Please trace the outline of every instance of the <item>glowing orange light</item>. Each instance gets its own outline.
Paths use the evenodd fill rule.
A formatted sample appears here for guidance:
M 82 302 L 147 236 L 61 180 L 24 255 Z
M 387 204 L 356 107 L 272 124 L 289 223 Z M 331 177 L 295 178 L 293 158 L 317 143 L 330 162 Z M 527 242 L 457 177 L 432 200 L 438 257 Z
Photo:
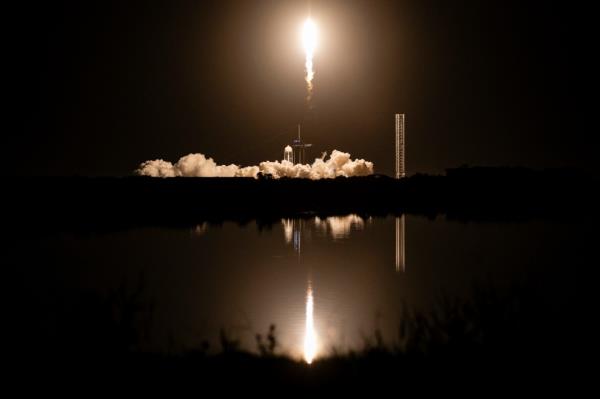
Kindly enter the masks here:
M 306 74 L 305 80 L 306 80 L 309 93 L 309 97 L 311 93 L 313 85 L 312 82 L 314 78 L 314 72 L 313 59 L 315 50 L 317 46 L 317 28 L 315 24 L 309 17 L 304 23 L 302 33 L 302 39 L 305 52 L 306 56 L 305 66 Z
M 314 303 L 312 289 L 310 281 L 307 292 L 306 303 L 306 323 L 305 327 L 304 348 L 304 358 L 307 364 L 311 364 L 315 358 L 317 347 L 317 342 L 316 333 L 314 327 L 314 320 L 313 313 Z

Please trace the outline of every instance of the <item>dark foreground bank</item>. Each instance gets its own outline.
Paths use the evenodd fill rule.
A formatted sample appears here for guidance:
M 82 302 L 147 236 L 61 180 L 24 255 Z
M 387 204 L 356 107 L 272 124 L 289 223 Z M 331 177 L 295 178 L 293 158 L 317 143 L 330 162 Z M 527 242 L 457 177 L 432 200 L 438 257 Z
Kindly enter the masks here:
M 8 217 L 17 225 L 29 222 L 46 223 L 58 228 L 93 230 L 97 229 L 155 225 L 160 226 L 192 226 L 200 222 L 231 220 L 242 222 L 255 219 L 268 224 L 283 217 L 301 217 L 305 215 L 329 215 L 354 213 L 370 215 L 403 214 L 418 214 L 432 217 L 444 215 L 451 219 L 470 221 L 520 220 L 536 218 L 593 217 L 597 216 L 597 179 L 569 170 L 553 170 L 537 171 L 521 168 L 457 168 L 448 170 L 444 176 L 416 175 L 398 180 L 380 175 L 312 181 L 305 179 L 237 178 L 155 178 L 143 177 L 97 178 L 74 177 L 64 178 L 26 178 L 5 180 L 5 194 L 11 210 Z
M 142 327 L 148 308 L 134 292 L 120 292 L 108 297 L 89 296 L 76 301 L 77 307 L 59 309 L 51 332 L 36 328 L 22 331 L 19 341 L 14 341 L 17 357 L 10 370 L 30 381 L 51 381 L 51 386 L 67 389 L 81 383 L 100 389 L 110 389 L 122 385 L 134 387 L 138 393 L 160 389 L 194 388 L 201 397 L 241 391 L 245 394 L 274 394 L 292 396 L 299 393 L 352 392 L 356 390 L 379 394 L 417 389 L 423 392 L 433 390 L 487 393 L 491 390 L 534 388 L 537 392 L 552 390 L 559 387 L 575 392 L 581 389 L 579 382 L 589 378 L 585 366 L 587 344 L 580 332 L 579 312 L 573 308 L 574 302 L 565 297 L 559 307 L 540 302 L 535 292 L 535 282 L 528 282 L 500 292 L 488 285 L 475 286 L 468 298 L 439 296 L 433 308 L 426 310 L 406 307 L 394 342 L 385 342 L 377 329 L 366 337 L 363 347 L 351 352 L 338 352 L 333 348 L 321 354 L 311 365 L 280 352 L 276 325 L 256 334 L 256 348 L 241 348 L 237 340 L 220 331 L 220 347 L 214 348 L 199 340 L 198 345 L 182 352 L 164 353 L 144 353 L 136 348 L 146 332 Z

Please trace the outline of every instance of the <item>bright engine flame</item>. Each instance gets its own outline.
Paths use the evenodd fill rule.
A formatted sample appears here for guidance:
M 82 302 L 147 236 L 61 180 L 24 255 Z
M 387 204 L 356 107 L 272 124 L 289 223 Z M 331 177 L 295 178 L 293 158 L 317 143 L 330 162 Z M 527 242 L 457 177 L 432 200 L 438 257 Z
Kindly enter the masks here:
M 307 364 L 311 364 L 315 358 L 316 352 L 317 343 L 316 334 L 314 327 L 313 309 L 314 305 L 312 290 L 310 282 L 309 282 L 306 299 L 306 322 L 304 342 L 304 358 Z
M 317 44 L 317 28 L 315 24 L 309 17 L 305 22 L 303 28 L 302 35 L 302 39 L 306 57 L 305 65 L 306 75 L 305 79 L 307 83 L 308 95 L 309 101 L 312 93 L 314 73 L 313 62 L 314 52 L 316 48 Z

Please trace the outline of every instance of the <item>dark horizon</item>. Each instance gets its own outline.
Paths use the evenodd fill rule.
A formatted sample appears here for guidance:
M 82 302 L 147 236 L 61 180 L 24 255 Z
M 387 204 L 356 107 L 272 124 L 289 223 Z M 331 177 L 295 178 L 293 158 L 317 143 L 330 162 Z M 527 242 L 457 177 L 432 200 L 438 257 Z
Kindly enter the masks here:
M 320 27 L 321 41 L 315 60 L 314 110 L 306 111 L 303 60 L 297 29 L 307 14 L 307 1 L 226 1 L 212 2 L 174 1 L 150 5 L 144 2 L 80 2 L 66 1 L 21 5 L 12 14 L 16 95 L 18 126 L 7 142 L 10 164 L 5 175 L 129 175 L 143 161 L 160 158 L 174 162 L 188 153 L 201 152 L 221 164 L 253 165 L 261 161 L 281 159 L 283 146 L 292 140 L 297 122 L 305 122 L 304 138 L 314 144 L 311 159 L 335 148 L 375 163 L 375 173 L 393 174 L 393 113 L 404 112 L 407 116 L 407 173 L 435 173 L 464 164 L 538 167 L 575 167 L 597 172 L 584 119 L 586 72 L 584 62 L 590 37 L 586 35 L 585 10 L 572 2 L 567 5 L 512 1 L 464 3 L 404 1 L 311 1 L 311 14 Z

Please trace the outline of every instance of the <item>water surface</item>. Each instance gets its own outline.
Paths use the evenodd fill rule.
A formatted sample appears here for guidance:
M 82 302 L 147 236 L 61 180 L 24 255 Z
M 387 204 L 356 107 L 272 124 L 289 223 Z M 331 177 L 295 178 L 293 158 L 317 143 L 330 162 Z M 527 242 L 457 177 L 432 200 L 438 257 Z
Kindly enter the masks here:
M 20 258 L 28 266 L 22 273 L 27 283 L 24 294 L 38 299 L 46 328 L 52 328 L 52 316 L 65 306 L 88 294 L 106 297 L 120 291 L 140 294 L 135 299 L 148 306 L 142 342 L 136 343 L 138 349 L 153 351 L 184 351 L 208 346 L 210 352 L 220 350 L 220 330 L 231 340 L 238 340 L 243 348 L 256 351 L 256 333 L 266 335 L 271 324 L 275 325 L 279 352 L 298 358 L 306 357 L 308 351 L 318 358 L 332 352 L 359 349 L 379 332 L 386 343 L 393 344 L 397 339 L 403 304 L 427 309 L 440 295 L 469 296 L 473 284 L 506 287 L 522 281 L 535 281 L 539 296 L 551 306 L 558 305 L 577 290 L 571 254 L 579 252 L 578 241 L 572 237 L 578 227 L 569 222 L 536 221 L 517 223 L 459 223 L 439 218 L 432 220 L 416 216 L 376 218 L 352 214 L 340 216 L 288 219 L 269 225 L 253 222 L 242 225 L 228 221 L 218 225 L 205 223 L 189 228 L 148 228 L 83 235 L 63 233 L 29 239 Z

